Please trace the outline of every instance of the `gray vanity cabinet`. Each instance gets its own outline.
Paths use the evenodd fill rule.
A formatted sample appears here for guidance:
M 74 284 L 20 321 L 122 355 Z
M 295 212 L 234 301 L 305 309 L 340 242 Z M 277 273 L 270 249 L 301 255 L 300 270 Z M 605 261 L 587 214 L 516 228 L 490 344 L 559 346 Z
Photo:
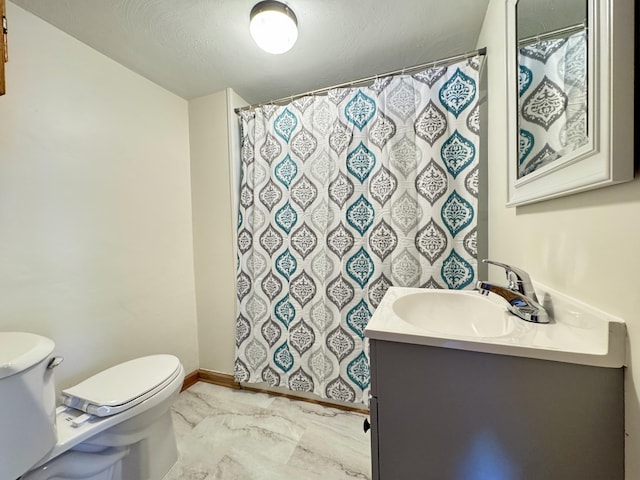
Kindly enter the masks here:
M 371 408 L 373 480 L 620 480 L 624 479 L 624 430 L 623 369 L 595 367 L 557 362 L 377 340 L 370 340 L 372 384 Z

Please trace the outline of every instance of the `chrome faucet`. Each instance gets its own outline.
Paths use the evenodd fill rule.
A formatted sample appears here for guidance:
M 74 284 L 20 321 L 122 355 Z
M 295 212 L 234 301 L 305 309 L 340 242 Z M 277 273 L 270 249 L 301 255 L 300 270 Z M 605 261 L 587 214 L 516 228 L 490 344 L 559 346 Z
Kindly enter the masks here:
M 478 281 L 475 286 L 482 294 L 487 295 L 491 292 L 500 296 L 508 302 L 508 310 L 520 318 L 527 321 L 537 323 L 549 323 L 550 319 L 544 307 L 539 303 L 533 287 L 531 279 L 528 273 L 521 269 L 502 263 L 483 258 L 482 263 L 490 264 L 501 267 L 505 269 L 508 282 L 508 286 L 506 287 L 496 285 L 483 281 Z

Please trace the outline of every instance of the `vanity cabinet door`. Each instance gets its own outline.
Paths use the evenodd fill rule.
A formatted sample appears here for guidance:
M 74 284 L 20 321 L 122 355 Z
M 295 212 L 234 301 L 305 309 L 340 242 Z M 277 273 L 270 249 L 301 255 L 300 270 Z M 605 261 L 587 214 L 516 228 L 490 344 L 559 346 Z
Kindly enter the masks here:
M 422 479 L 447 480 L 494 479 L 543 480 L 624 480 L 623 370 L 482 353 L 375 340 L 371 340 L 372 392 L 375 399 L 375 412 L 372 416 L 372 458 L 378 461 L 372 468 L 374 480 Z
M 380 479 L 379 471 L 378 450 L 378 428 L 377 405 L 377 397 L 371 396 L 369 404 L 371 437 L 371 451 L 372 473 L 372 479 Z

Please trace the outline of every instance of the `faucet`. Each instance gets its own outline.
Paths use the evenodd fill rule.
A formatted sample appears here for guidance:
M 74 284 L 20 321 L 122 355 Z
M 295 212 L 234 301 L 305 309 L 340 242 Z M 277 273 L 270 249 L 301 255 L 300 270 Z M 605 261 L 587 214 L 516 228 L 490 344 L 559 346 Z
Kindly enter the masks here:
M 476 286 L 481 294 L 488 295 L 490 292 L 500 296 L 508 302 L 508 310 L 523 320 L 536 323 L 549 323 L 550 320 L 548 314 L 544 308 L 538 301 L 529 274 L 522 269 L 498 262 L 487 259 L 482 259 L 483 263 L 489 264 L 501 267 L 505 269 L 508 282 L 508 286 L 506 287 L 496 285 L 483 281 L 477 281 Z

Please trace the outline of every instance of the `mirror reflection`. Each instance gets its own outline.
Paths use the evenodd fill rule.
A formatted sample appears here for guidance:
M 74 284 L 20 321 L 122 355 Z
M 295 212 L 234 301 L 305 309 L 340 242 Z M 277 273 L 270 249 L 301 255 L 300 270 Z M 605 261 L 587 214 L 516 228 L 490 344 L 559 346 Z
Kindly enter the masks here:
M 519 136 L 518 179 L 523 177 L 562 158 L 589 142 L 588 121 L 588 64 L 587 0 L 519 0 L 516 6 L 518 75 L 518 126 Z

